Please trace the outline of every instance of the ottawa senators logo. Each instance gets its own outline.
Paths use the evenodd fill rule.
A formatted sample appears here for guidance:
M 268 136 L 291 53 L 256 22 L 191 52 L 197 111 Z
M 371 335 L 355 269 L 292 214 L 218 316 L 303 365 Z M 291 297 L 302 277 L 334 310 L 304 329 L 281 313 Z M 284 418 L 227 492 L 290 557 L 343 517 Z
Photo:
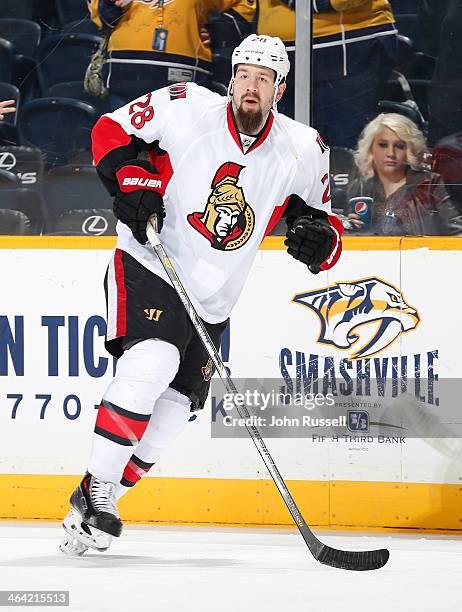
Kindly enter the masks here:
M 183 82 L 179 82 L 171 85 L 168 88 L 169 95 L 171 101 L 177 99 L 182 98 L 186 98 L 187 92 L 187 83 Z
M 208 199 L 204 212 L 193 212 L 187 218 L 189 223 L 210 242 L 211 246 L 216 249 L 226 251 L 234 250 L 243 246 L 253 233 L 255 217 L 253 210 L 245 200 L 243 189 L 237 185 L 239 175 L 244 166 L 231 162 L 226 162 L 220 166 L 215 175 L 211 185 L 212 191 Z

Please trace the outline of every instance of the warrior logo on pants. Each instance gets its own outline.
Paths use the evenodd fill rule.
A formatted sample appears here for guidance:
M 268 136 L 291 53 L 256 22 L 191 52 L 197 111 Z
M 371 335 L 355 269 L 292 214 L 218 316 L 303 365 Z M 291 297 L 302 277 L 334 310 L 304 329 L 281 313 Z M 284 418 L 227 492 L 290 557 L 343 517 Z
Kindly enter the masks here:
M 213 248 L 226 251 L 238 249 L 247 242 L 253 231 L 255 218 L 253 210 L 245 200 L 243 189 L 237 185 L 239 175 L 244 167 L 232 162 L 226 162 L 220 166 L 215 175 L 211 185 L 212 191 L 210 195 L 204 212 L 194 212 L 187 217 L 190 224 L 210 242 Z

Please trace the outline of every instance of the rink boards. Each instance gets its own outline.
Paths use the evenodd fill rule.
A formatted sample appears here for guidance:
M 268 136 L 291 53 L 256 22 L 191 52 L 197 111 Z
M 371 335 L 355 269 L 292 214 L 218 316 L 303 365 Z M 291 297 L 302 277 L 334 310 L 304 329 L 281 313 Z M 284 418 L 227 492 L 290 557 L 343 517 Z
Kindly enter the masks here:
M 348 379 L 369 368 L 372 381 L 388 372 L 389 384 L 401 384 L 401 374 L 414 381 L 417 371 L 423 379 L 458 379 L 461 369 L 459 320 L 456 314 L 461 302 L 462 238 L 347 238 L 343 256 L 333 271 L 313 276 L 284 252 L 281 238 L 267 238 L 263 244 L 233 316 L 223 355 L 233 377 L 279 378 L 303 381 L 315 371 L 339 392 Z M 0 246 L 3 286 L 0 314 L 0 426 L 2 440 L 0 458 L 0 518 L 63 518 L 70 491 L 85 468 L 97 406 L 115 366 L 104 350 L 105 310 L 102 281 L 114 242 L 112 238 L 27 237 L 19 238 L 1 237 Z M 302 437 L 270 438 L 267 445 L 307 519 L 316 525 L 460 530 L 462 524 L 461 493 L 462 472 L 456 443 L 408 438 L 403 430 L 378 438 L 371 422 L 366 431 L 345 430 L 333 437 L 317 435 L 312 429 Z M 209 406 L 188 428 L 149 476 L 121 502 L 122 515 L 126 520 L 271 525 L 292 523 L 253 446 L 247 438 L 211 438 L 211 410 L 220 418 L 215 406 Z M 401 302 L 392 309 L 397 322 L 380 332 L 380 312 L 391 313 L 385 302 L 388 293 L 399 294 Z M 371 300 L 377 316 L 367 323 L 363 317 L 366 298 Z M 399 321 L 405 322 L 406 330 L 393 336 Z M 367 414 L 367 396 L 357 411 Z M 394 383 L 390 372 L 400 372 Z

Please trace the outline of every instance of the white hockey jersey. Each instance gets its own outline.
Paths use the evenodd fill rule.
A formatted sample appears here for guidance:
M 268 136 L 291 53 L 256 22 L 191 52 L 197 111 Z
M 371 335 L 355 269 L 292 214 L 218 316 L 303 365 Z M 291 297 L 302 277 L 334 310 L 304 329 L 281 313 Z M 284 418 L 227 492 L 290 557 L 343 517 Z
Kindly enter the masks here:
M 223 322 L 229 315 L 240 294 L 265 232 L 279 220 L 290 195 L 296 194 L 310 206 L 331 214 L 329 188 L 329 151 L 315 130 L 272 111 L 264 130 L 245 153 L 227 99 L 193 83 L 175 85 L 152 92 L 100 119 L 99 142 L 94 147 L 96 163 L 114 144 L 114 140 L 133 136 L 148 143 L 156 141 L 169 155 L 168 170 L 163 172 L 165 215 L 161 239 L 199 315 L 208 323 Z M 119 221 L 117 247 L 127 252 L 147 268 L 168 282 L 168 278 L 150 244 L 143 246 L 134 239 L 129 228 Z M 336 232 L 337 240 L 331 255 L 322 267 L 326 269 L 335 263 L 340 251 L 340 232 Z

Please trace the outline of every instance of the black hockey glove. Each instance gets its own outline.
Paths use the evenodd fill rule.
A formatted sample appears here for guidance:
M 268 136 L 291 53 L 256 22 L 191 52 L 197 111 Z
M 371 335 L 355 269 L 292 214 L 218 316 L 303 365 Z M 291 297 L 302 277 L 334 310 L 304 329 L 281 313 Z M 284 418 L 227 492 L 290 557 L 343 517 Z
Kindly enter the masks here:
M 287 247 L 287 252 L 296 259 L 307 265 L 312 273 L 318 273 L 320 270 L 320 266 L 327 258 L 330 254 L 333 248 L 334 232 L 327 221 L 315 220 L 310 217 L 304 216 L 295 219 L 292 229 L 288 230 L 286 239 L 284 243 Z
M 116 175 L 119 187 L 114 199 L 114 214 L 119 220 L 130 228 L 136 240 L 144 245 L 147 241 L 146 229 L 148 220 L 153 214 L 157 215 L 158 231 L 161 231 L 165 212 L 162 195 L 165 189 L 162 178 L 148 161 L 134 159 L 126 162 L 117 168 Z

